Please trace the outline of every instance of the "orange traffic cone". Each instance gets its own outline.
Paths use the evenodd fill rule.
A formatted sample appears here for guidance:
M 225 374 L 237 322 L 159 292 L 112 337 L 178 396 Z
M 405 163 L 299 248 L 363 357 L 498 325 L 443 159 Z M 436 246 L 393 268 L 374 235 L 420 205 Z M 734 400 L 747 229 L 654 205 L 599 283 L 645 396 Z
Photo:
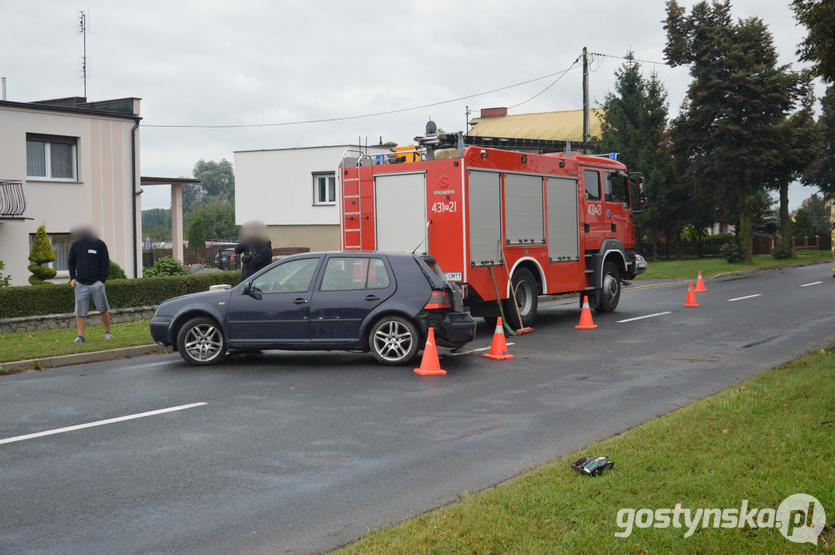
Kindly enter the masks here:
M 704 284 L 702 276 L 702 274 L 699 270 L 696 286 L 694 290 L 696 292 L 708 292 Z
M 504 333 L 502 318 L 498 318 L 490 351 L 488 354 L 484 354 L 483 357 L 494 360 L 501 360 L 514 359 L 513 355 L 508 354 Z
M 699 307 L 696 300 L 696 296 L 693 287 L 693 283 L 691 280 L 689 286 L 685 304 L 682 306 L 687 307 Z
M 587 296 L 584 296 L 584 300 L 579 325 L 575 326 L 575 329 L 584 330 L 588 330 L 595 329 L 598 327 L 595 323 L 594 325 L 591 312 L 589 305 Z
M 420 368 L 414 369 L 415 373 L 425 376 L 446 375 L 446 371 L 441 369 L 440 366 L 437 350 L 435 343 L 434 330 L 430 326 L 426 344 L 424 350 Z

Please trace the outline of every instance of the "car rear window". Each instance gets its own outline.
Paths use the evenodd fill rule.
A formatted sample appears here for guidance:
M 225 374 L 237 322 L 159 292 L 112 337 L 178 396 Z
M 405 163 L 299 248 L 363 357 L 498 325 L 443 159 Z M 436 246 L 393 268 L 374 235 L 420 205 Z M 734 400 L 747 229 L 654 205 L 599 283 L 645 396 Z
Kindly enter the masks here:
M 435 259 L 431 258 L 424 258 L 423 260 L 426 264 L 441 281 L 445 283 L 449 283 L 444 273 Z

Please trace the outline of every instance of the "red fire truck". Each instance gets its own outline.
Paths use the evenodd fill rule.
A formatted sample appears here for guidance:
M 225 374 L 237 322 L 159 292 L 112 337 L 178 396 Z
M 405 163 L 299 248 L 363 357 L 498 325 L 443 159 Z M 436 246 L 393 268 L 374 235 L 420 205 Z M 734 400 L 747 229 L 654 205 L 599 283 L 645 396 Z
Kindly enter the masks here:
M 630 187 L 640 188 L 640 210 L 646 206 L 641 175 L 628 173 L 625 165 L 607 156 L 582 155 L 572 149 L 593 149 L 591 144 L 552 141 L 473 137 L 459 133 L 416 137 L 422 155 L 420 161 L 402 163 L 397 154 L 369 156 L 353 151 L 346 152 L 338 172 L 339 179 L 342 249 L 420 252 L 434 256 L 450 281 L 463 287 L 466 303 L 472 315 L 494 320 L 500 313 L 499 301 L 503 302 L 504 314 L 517 327 L 528 327 L 536 316 L 538 295 L 580 292 L 598 312 L 614 311 L 619 301 L 622 280 L 630 280 L 647 269 L 643 258 L 635 254 L 632 197 Z M 521 321 L 509 301 L 512 285 Z

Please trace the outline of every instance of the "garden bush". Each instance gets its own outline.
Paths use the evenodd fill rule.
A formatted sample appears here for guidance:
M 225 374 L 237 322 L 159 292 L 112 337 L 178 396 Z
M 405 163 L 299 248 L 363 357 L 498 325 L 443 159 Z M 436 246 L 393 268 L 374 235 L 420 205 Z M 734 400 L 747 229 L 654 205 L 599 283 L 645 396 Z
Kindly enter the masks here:
M 170 256 L 160 258 L 156 261 L 153 267 L 143 269 L 143 277 L 149 277 L 175 276 L 182 275 L 188 275 L 188 269 L 178 260 Z
M 114 280 L 117 279 L 127 279 L 127 276 L 121 267 L 111 259 L 110 262 L 110 266 L 109 270 L 108 279 Z
M 215 272 L 182 276 L 169 276 L 135 279 L 117 279 L 106 283 L 106 293 L 112 309 L 155 305 L 174 297 L 208 290 L 211 285 L 226 284 L 234 286 L 240 282 L 240 272 Z M 4 318 L 72 312 L 74 308 L 74 292 L 68 283 L 46 288 L 39 286 L 0 287 L 0 318 Z
M 730 263 L 741 263 L 745 257 L 745 253 L 741 243 L 737 241 L 734 241 L 722 246 L 721 255 Z
M 791 246 L 775 246 L 772 253 L 772 257 L 776 259 L 788 259 L 793 257 L 793 252 Z
M 45 281 L 54 277 L 58 272 L 52 268 L 45 266 L 46 263 L 54 261 L 56 257 L 52 246 L 45 229 L 45 222 L 38 229 L 34 239 L 32 247 L 29 254 L 29 260 L 34 263 L 27 267 L 32 274 L 28 280 L 32 285 L 43 285 L 49 283 Z

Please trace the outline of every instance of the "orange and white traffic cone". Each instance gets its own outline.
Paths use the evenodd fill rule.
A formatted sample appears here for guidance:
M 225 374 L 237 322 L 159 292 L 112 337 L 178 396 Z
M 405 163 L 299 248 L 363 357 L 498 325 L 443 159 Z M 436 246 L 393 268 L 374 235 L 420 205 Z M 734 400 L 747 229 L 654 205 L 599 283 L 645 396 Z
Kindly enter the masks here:
M 593 323 L 592 315 L 588 301 L 588 297 L 584 295 L 584 300 L 579 325 L 575 326 L 575 329 L 582 330 L 588 330 L 595 329 L 599 326 Z
M 687 295 L 685 304 L 682 306 L 687 307 L 699 307 L 698 303 L 697 303 L 692 281 L 690 281 Z
M 503 360 L 512 359 L 515 357 L 508 353 L 504 332 L 502 319 L 500 316 L 497 320 L 497 324 L 495 329 L 494 336 L 489 353 L 482 356 L 485 358 L 496 360 Z
M 702 273 L 699 271 L 695 289 L 693 290 L 696 292 L 708 292 L 704 284 L 702 276 Z
M 420 368 L 414 369 L 414 373 L 424 376 L 447 375 L 446 371 L 441 369 L 440 366 L 437 350 L 435 343 L 434 330 L 430 326 Z

